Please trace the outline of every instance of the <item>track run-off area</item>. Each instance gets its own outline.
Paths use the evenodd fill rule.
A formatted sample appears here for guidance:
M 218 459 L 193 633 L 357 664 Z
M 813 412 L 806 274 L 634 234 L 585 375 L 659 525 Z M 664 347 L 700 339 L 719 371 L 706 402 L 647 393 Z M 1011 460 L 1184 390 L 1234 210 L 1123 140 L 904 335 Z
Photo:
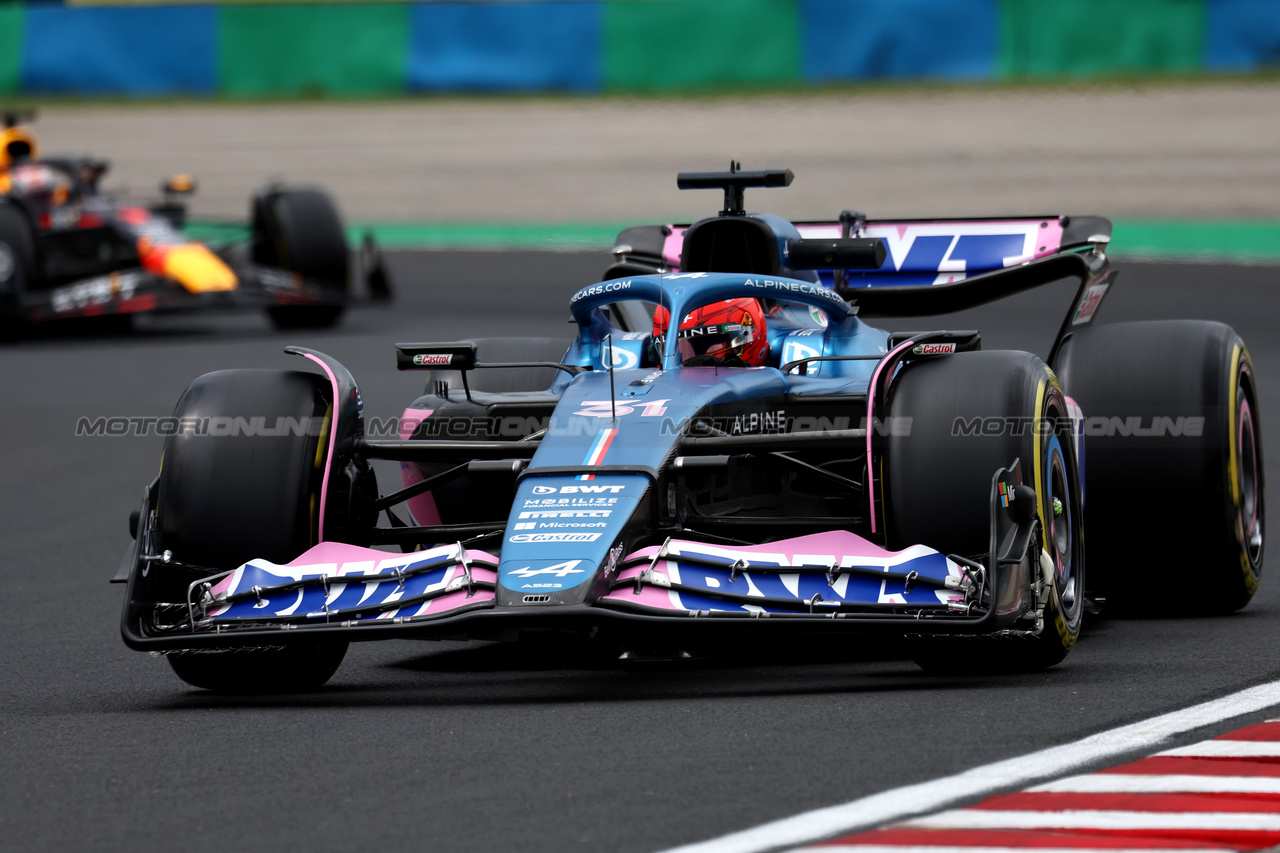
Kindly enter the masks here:
M 4 546 L 0 593 L 5 642 L 4 690 L 0 694 L 0 836 L 6 849 L 305 849 L 617 851 L 789 849 L 831 841 L 906 852 L 945 821 L 959 821 L 966 836 L 928 836 L 943 846 L 1026 847 L 997 821 L 1042 810 L 1052 796 L 1148 796 L 1157 792 L 1072 790 L 1064 779 L 1152 775 L 1122 768 L 1132 761 L 1248 761 L 1271 770 L 1259 757 L 1199 756 L 1203 743 L 1280 716 L 1280 585 L 1269 568 L 1250 607 L 1222 618 L 1089 618 L 1082 641 L 1061 666 L 1034 675 L 946 677 L 924 674 L 891 643 L 759 646 L 687 665 L 629 667 L 600 662 L 573 645 L 399 642 L 356 644 L 327 688 L 304 696 L 222 697 L 187 687 L 160 660 L 128 651 L 117 633 L 123 589 L 108 584 L 128 543 L 127 517 L 160 464 L 160 436 L 75 436 L 79 418 L 167 416 L 189 381 L 210 370 L 243 367 L 298 368 L 281 350 L 292 342 L 329 352 L 353 370 L 370 417 L 394 418 L 421 390 L 419 378 L 394 371 L 393 342 L 502 335 L 569 336 L 567 298 L 607 266 L 607 252 L 394 252 L 388 257 L 398 294 L 393 305 L 356 307 L 334 331 L 282 334 L 258 316 L 144 318 L 129 336 L 51 329 L 0 350 L 6 402 L 0 410 L 0 541 Z M 1270 406 L 1280 398 L 1280 269 L 1270 266 L 1124 263 L 1098 321 L 1193 317 L 1230 322 L 1250 346 L 1259 382 L 1262 435 L 1271 480 L 1280 483 L 1280 432 Z M 965 315 L 910 320 L 912 327 L 982 328 L 986 346 L 1046 351 L 1071 295 L 1067 286 L 1022 295 Z M 1042 847 L 1116 847 L 1084 829 L 1020 827 Z M 1127 842 L 1156 850 L 1223 848 L 1184 827 L 1177 841 L 1118 829 Z M 1232 815 L 1280 810 L 1261 782 Z M 1145 564 L 1139 539 L 1124 559 L 1159 585 L 1161 566 Z M 1075 805 L 1062 812 L 1142 811 Z M 1134 483 L 1134 501 L 1162 500 Z M 398 477 L 380 468 L 384 489 Z

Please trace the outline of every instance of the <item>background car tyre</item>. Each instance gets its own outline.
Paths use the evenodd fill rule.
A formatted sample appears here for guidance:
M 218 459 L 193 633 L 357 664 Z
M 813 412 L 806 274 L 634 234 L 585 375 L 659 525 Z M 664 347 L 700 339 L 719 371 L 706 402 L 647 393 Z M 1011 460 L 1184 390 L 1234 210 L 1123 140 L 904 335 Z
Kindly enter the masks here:
M 344 302 L 349 290 L 349 249 L 342 220 L 331 198 L 322 190 L 310 188 L 272 190 L 255 198 L 252 213 L 252 237 L 251 254 L 253 262 L 294 272 L 319 286 L 337 300 Z M 268 309 L 269 316 L 278 328 L 314 328 L 332 326 L 345 310 L 342 304 L 327 305 L 276 305 Z
M 891 550 L 921 543 L 947 554 L 958 554 L 986 563 L 989 547 L 991 484 L 993 473 L 1019 459 L 1025 484 L 1036 490 L 1043 545 L 1052 563 L 1053 584 L 1045 608 L 1043 630 L 1036 636 L 919 638 L 914 647 L 915 660 L 927 670 L 954 672 L 1036 671 L 1059 663 L 1077 642 L 1083 618 L 1085 559 L 1079 471 L 1068 409 L 1056 377 L 1036 355 L 1019 352 L 995 351 L 957 354 L 911 363 L 900 373 L 891 391 L 887 414 L 893 424 L 910 417 L 910 430 L 890 430 L 884 452 L 884 520 Z
M 1085 417 L 1086 492 L 1093 580 L 1111 612 L 1150 615 L 1184 612 L 1221 615 L 1244 607 L 1256 591 L 1262 571 L 1265 492 L 1258 399 L 1252 364 L 1244 343 L 1231 327 L 1215 322 L 1189 320 L 1108 324 L 1077 331 L 1063 344 L 1055 364 L 1067 393 L 1079 404 Z
M 208 426 L 206 430 L 183 430 L 167 438 L 158 487 L 156 520 L 160 549 L 172 551 L 176 562 L 220 570 L 233 569 L 256 557 L 285 564 L 317 542 L 319 497 L 331 418 L 328 384 L 314 374 L 271 370 L 231 370 L 206 374 L 193 381 L 180 400 L 173 417 Z M 321 686 L 336 671 L 348 643 L 324 641 L 284 648 L 220 654 L 188 653 L 167 655 L 176 674 L 186 682 L 207 689 L 232 692 L 253 692 L 310 689 Z M 154 567 L 157 601 L 184 601 L 189 578 L 158 564 Z
M 14 340 L 24 336 L 27 326 L 23 303 L 26 284 L 31 281 L 35 266 L 35 242 L 33 228 L 26 214 L 15 205 L 0 201 L 0 341 Z

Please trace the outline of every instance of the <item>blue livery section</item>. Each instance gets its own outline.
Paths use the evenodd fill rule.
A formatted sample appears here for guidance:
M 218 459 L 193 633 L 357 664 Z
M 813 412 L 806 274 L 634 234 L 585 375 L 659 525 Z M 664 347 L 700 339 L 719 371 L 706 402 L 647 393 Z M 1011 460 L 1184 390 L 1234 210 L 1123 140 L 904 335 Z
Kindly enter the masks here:
M 412 599 L 444 593 L 461 584 L 468 577 L 456 558 L 457 548 L 448 546 L 401 557 L 369 551 L 369 560 L 342 564 L 327 562 L 298 566 L 279 566 L 263 560 L 252 561 L 239 569 L 215 589 L 223 597 L 232 596 L 237 599 L 221 605 L 214 599 L 208 615 L 215 621 L 230 622 L 278 617 L 312 616 L 323 619 L 329 614 L 361 608 L 368 609 L 364 614 L 346 614 L 342 618 L 357 621 L 414 617 L 430 610 L 430 601 Z M 407 602 L 403 608 L 378 609 L 399 601 Z M 300 580 L 324 581 L 297 585 Z M 294 588 L 278 589 L 294 583 Z
M 825 573 L 766 573 L 758 571 L 738 572 L 731 580 L 731 570 L 710 568 L 682 561 L 677 558 L 667 561 L 665 570 L 672 583 L 745 596 L 807 601 L 873 604 L 884 603 L 901 603 L 925 606 L 943 606 L 958 595 L 955 591 L 917 582 L 908 591 L 906 581 L 899 579 L 879 579 L 862 574 L 841 574 L 830 584 Z M 904 552 L 903 559 L 881 566 L 866 566 L 871 569 L 899 573 L 915 572 L 920 576 L 945 582 L 952 574 L 947 560 L 942 554 L 922 548 Z M 794 608 L 740 603 L 683 589 L 676 593 L 683 607 L 692 610 L 794 612 Z M 784 564 L 753 554 L 750 559 L 753 567 Z M 698 548 L 686 544 L 680 549 L 683 555 L 697 555 Z M 855 560 L 847 558 L 840 563 L 846 567 L 857 565 Z M 818 566 L 825 564 L 816 560 L 803 563 Z
M 529 476 L 521 483 L 509 517 L 503 543 L 499 579 L 505 589 L 522 595 L 571 589 L 591 580 L 636 509 L 648 486 L 648 479 L 643 476 L 600 476 L 586 479 L 580 476 Z

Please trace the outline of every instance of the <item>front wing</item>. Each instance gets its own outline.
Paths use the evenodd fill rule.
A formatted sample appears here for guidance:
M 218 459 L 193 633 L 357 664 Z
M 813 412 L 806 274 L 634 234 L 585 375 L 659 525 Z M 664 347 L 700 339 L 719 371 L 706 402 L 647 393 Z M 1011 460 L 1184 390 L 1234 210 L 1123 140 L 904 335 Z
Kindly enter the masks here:
M 278 305 L 346 305 L 345 295 L 288 271 L 259 265 L 245 264 L 234 267 L 238 285 L 234 289 L 197 293 L 190 292 L 177 282 L 139 268 L 109 273 L 49 289 L 36 290 L 25 294 L 23 306 L 27 321 L 33 323 L 62 319 L 150 313 L 261 309 Z
M 736 632 L 854 632 L 995 634 L 1038 619 L 1039 562 L 1029 555 L 1032 529 L 1017 525 L 999 504 L 1019 480 L 1016 463 L 1012 472 L 1002 469 L 992 480 L 992 552 L 986 565 L 918 545 L 891 553 L 846 530 L 815 534 L 754 546 L 725 546 L 674 539 L 622 556 L 621 548 L 599 574 L 599 593 L 585 604 L 537 606 L 536 599 L 514 607 L 497 604 L 499 561 L 491 554 L 453 544 L 402 555 L 341 543 L 320 543 L 284 566 L 258 559 L 232 570 L 192 577 L 183 601 L 157 602 L 145 594 L 148 573 L 168 556 L 144 553 L 151 531 L 141 529 L 116 578 L 129 583 L 121 629 L 126 643 L 139 651 L 283 645 L 321 634 L 352 640 L 407 638 L 496 638 L 534 627 L 579 630 L 605 625 L 648 638 Z M 149 518 L 149 503 L 144 500 L 140 518 Z

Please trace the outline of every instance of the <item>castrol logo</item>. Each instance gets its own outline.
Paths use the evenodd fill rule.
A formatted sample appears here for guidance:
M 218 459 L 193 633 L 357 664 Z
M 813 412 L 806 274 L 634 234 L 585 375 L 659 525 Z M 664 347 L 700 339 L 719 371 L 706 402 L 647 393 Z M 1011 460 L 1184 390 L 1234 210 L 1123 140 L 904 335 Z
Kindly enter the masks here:
M 914 347 L 912 353 L 918 355 L 951 354 L 955 352 L 957 346 L 953 343 L 939 343 L 937 344 L 924 344 Z
M 420 366 L 431 366 L 450 365 L 452 358 L 451 354 L 418 354 L 413 357 L 413 364 Z

